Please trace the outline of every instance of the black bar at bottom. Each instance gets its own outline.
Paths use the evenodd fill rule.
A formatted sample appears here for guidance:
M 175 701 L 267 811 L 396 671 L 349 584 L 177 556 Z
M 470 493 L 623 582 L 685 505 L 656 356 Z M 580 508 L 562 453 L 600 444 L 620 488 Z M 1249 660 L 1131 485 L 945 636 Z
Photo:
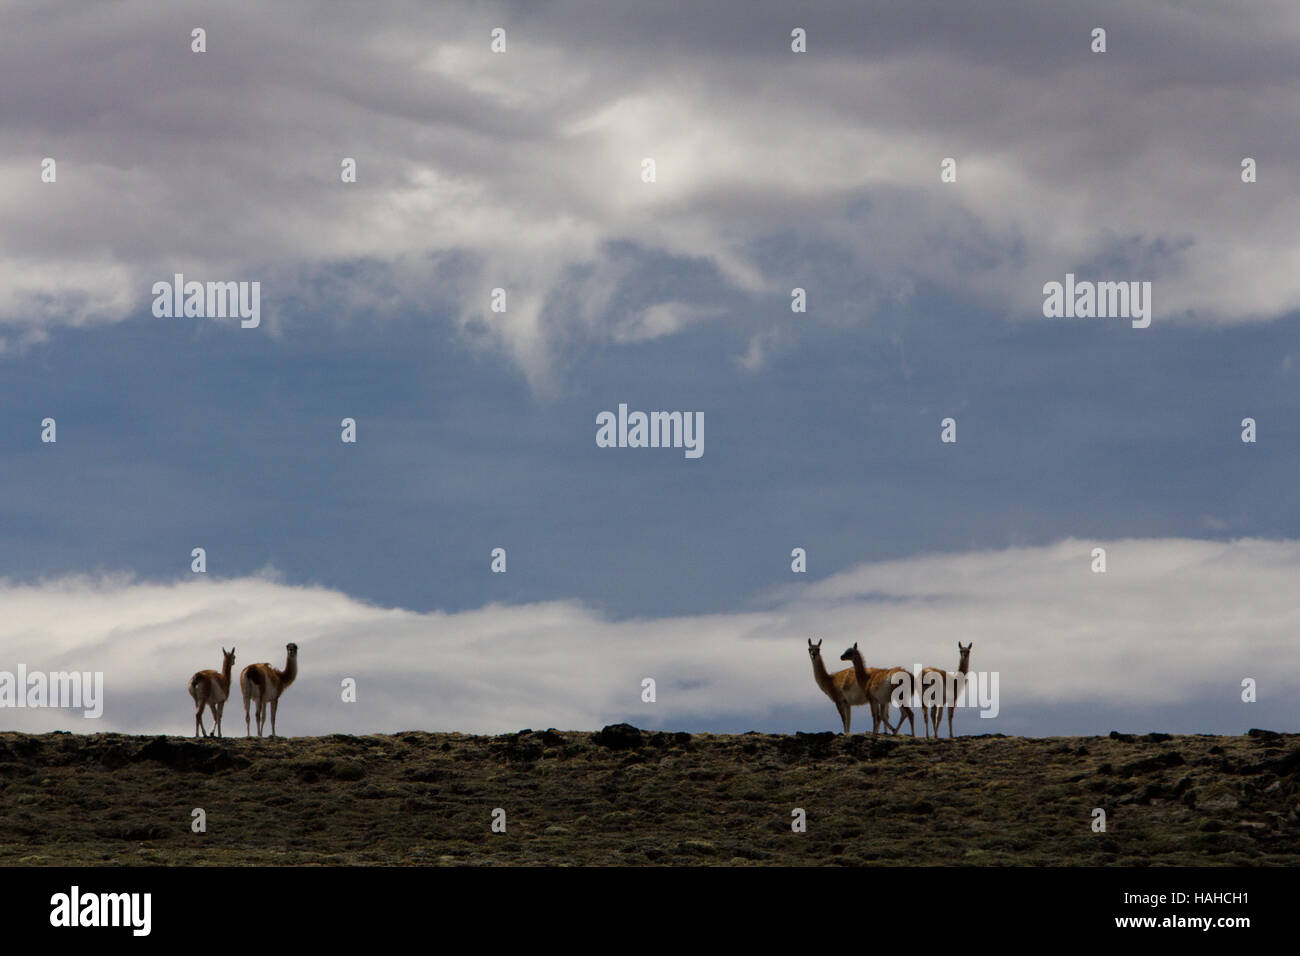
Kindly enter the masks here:
M 407 931 L 431 941 L 454 926 L 490 934 L 492 942 L 599 939 L 604 932 L 632 941 L 646 934 L 662 939 L 770 942 L 770 934 L 787 928 L 801 934 L 816 928 L 846 930 L 857 920 L 870 919 L 858 929 L 879 940 L 891 924 L 909 928 L 905 938 L 924 946 L 928 926 L 950 939 L 1042 942 L 1046 930 L 1056 938 L 1184 937 L 1193 934 L 1230 943 L 1259 928 L 1281 930 L 1291 874 L 1284 869 L 1174 868 L 1153 869 L 903 868 L 229 868 L 16 868 L 0 871 L 6 938 L 62 936 L 93 944 L 96 939 L 194 941 L 202 939 L 252 942 L 369 941 Z M 113 922 L 118 926 L 71 926 L 76 921 Z

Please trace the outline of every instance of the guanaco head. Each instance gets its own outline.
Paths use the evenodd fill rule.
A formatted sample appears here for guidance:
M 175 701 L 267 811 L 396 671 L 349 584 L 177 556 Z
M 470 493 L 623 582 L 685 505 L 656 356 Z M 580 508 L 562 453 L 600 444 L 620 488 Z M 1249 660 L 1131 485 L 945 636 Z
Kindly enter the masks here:
M 223 659 L 223 666 L 226 668 L 232 668 L 235 662 L 235 649 L 233 646 L 228 652 L 222 647 Z
M 966 671 L 968 667 L 970 652 L 973 646 L 973 642 L 969 643 L 964 647 L 959 640 L 958 645 L 960 657 L 959 670 Z
M 840 661 L 848 661 L 852 660 L 855 654 L 858 654 L 858 644 L 856 643 L 850 648 L 845 650 L 840 657 Z
M 286 645 L 288 652 L 290 656 L 295 656 L 298 651 L 298 646 L 294 643 L 290 643 Z
M 808 652 L 811 659 L 815 660 L 820 657 L 820 651 L 822 640 L 819 639 L 815 645 L 810 638 L 808 640 Z

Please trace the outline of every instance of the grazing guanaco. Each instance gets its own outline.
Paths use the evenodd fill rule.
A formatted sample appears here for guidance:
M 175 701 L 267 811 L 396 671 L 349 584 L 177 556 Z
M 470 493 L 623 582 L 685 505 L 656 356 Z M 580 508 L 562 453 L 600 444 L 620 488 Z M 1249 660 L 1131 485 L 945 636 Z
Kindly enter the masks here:
M 932 724 L 935 738 L 939 737 L 939 717 L 945 703 L 947 703 L 949 735 L 953 737 L 952 720 L 955 709 L 958 689 L 964 686 L 969 667 L 969 655 L 974 642 L 969 643 L 964 647 L 958 640 L 959 658 L 959 665 L 950 687 L 948 673 L 938 668 L 924 668 L 921 675 L 922 691 L 922 708 L 926 726 L 926 736 L 930 736 L 930 728 Z M 934 687 L 936 681 L 942 689 L 936 694 Z
M 276 716 L 279 698 L 297 676 L 297 656 L 298 646 L 290 642 L 287 646 L 287 662 L 284 670 L 278 670 L 268 663 L 260 663 L 247 666 L 242 672 L 240 685 L 244 705 L 247 735 L 252 736 L 249 724 L 249 702 L 256 702 L 256 721 L 258 728 L 258 736 L 262 737 L 265 720 L 266 705 L 270 703 L 272 728 L 270 737 L 276 737 Z
M 878 726 L 879 720 L 875 702 L 864 693 L 856 677 L 854 668 L 847 668 L 832 674 L 827 672 L 821 657 L 821 639 L 815 645 L 809 638 L 808 643 L 808 651 L 812 664 L 816 683 L 835 705 L 842 721 L 845 735 L 850 735 L 851 719 L 851 707 L 861 705 L 865 703 L 870 704 L 874 725 Z
M 856 681 L 871 704 L 873 719 L 873 734 L 877 733 L 880 720 L 889 729 L 888 715 L 895 687 L 903 688 L 902 700 L 910 702 L 913 690 L 911 673 L 902 667 L 883 668 L 866 668 L 856 642 L 841 655 L 841 660 L 851 660 Z M 905 703 L 899 702 L 900 719 L 891 732 L 898 734 L 903 719 L 908 718 L 912 736 L 915 736 L 913 711 Z
M 190 680 L 188 687 L 189 692 L 195 703 L 195 736 L 222 736 L 221 727 L 224 705 L 229 695 L 232 669 L 235 659 L 235 649 L 233 646 L 228 652 L 222 647 L 223 663 L 221 672 L 206 670 L 195 673 Z M 210 733 L 202 726 L 202 714 L 205 706 L 210 708 L 213 718 L 214 731 Z

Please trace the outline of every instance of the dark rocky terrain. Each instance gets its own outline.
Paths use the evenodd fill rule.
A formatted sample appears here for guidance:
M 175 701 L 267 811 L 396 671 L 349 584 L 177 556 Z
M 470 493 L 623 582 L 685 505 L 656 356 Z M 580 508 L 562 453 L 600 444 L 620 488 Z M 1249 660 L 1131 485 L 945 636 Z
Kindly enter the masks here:
M 267 740 L 0 733 L 0 862 L 9 865 L 186 864 L 316 864 L 1153 865 L 1295 865 L 1300 863 L 1300 736 L 1257 731 L 1241 737 L 1142 735 L 1055 738 L 963 737 L 933 741 L 824 734 L 697 735 L 644 732 L 620 724 L 597 733 L 529 730 L 496 738 L 427 732 Z M 807 833 L 791 832 L 792 809 L 806 810 Z M 1092 832 L 1092 811 L 1099 806 L 1107 813 L 1107 832 Z M 507 833 L 491 832 L 493 808 L 506 810 Z M 191 832 L 192 809 L 206 811 L 207 833 Z

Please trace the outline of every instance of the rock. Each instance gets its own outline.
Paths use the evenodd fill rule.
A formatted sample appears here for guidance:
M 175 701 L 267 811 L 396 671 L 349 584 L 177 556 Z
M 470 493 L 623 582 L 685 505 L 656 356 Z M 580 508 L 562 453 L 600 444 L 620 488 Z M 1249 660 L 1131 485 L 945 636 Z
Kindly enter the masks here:
M 649 742 L 651 746 L 660 747 L 677 746 L 689 749 L 691 744 L 691 734 L 683 732 L 668 733 L 664 732 L 657 732 L 650 737 Z
M 1294 774 L 1300 770 L 1300 747 L 1297 747 L 1283 757 L 1267 762 L 1263 765 L 1266 770 L 1280 776 L 1285 776 Z
M 1283 735 L 1275 731 L 1253 728 L 1247 731 L 1247 736 L 1260 740 L 1274 740 L 1279 738 Z
M 1123 742 L 1134 742 L 1136 739 L 1134 735 L 1125 733 L 1121 733 L 1117 731 L 1111 731 L 1109 734 L 1109 739 L 1116 740 Z
M 1172 735 L 1165 733 L 1157 732 L 1153 732 L 1145 735 L 1142 739 L 1146 742 L 1165 742 L 1173 739 Z
M 626 723 L 605 726 L 601 731 L 592 734 L 592 741 L 597 745 L 616 750 L 627 749 L 637 749 L 644 745 L 644 737 L 640 730 Z
M 190 740 L 175 741 L 161 735 L 142 747 L 130 758 L 134 762 L 148 760 L 157 762 L 171 769 L 186 772 L 210 773 L 236 768 L 243 768 L 250 765 L 250 761 L 242 757 L 237 757 L 219 744 L 202 743 Z
M 534 732 L 528 730 L 512 735 L 507 735 L 503 743 L 493 742 L 492 749 L 494 753 L 511 762 L 522 762 L 526 763 L 536 761 L 542 757 L 544 749 L 541 743 L 523 739 L 527 735 L 531 736 Z

